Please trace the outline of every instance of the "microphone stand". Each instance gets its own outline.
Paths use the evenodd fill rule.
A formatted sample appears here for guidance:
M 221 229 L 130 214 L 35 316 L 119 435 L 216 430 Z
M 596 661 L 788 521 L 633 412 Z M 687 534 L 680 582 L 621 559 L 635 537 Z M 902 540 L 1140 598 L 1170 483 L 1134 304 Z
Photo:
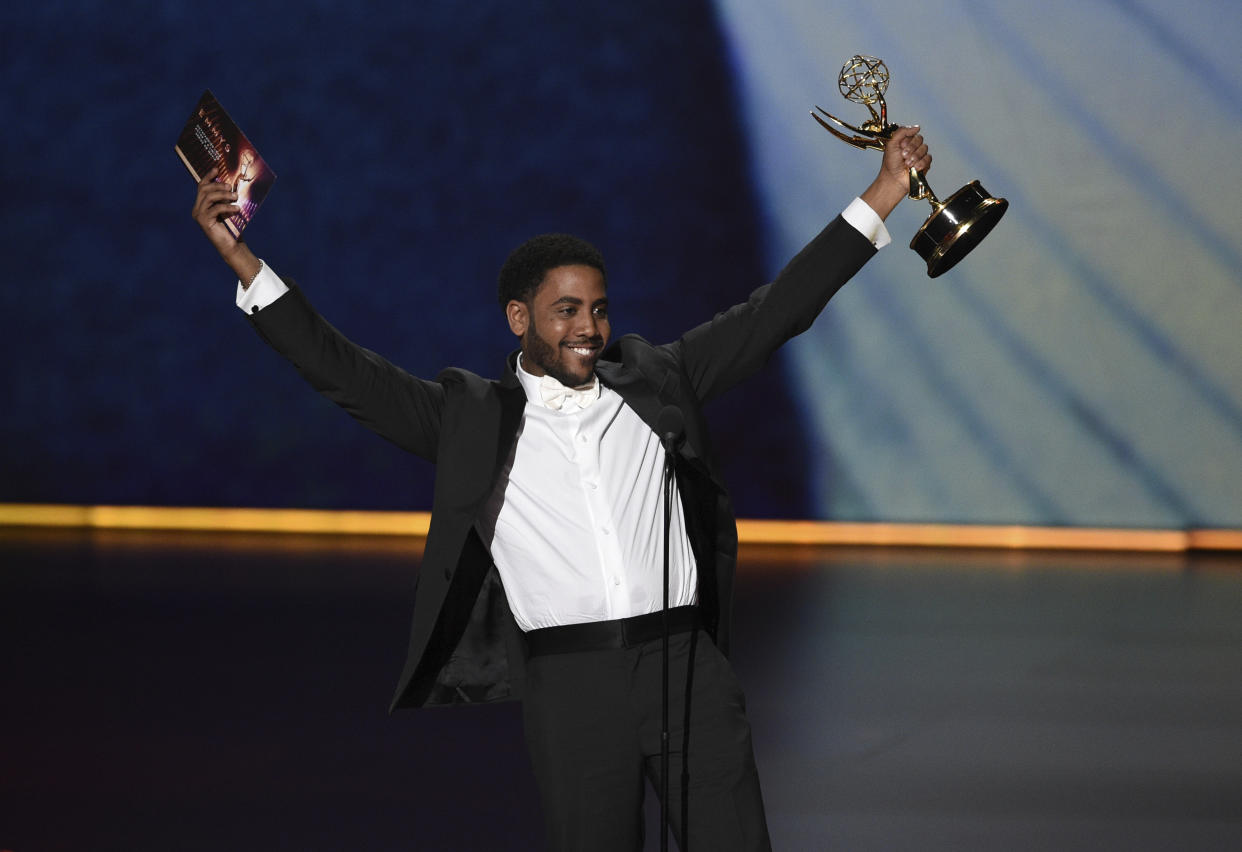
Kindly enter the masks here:
M 662 614 L 662 700 L 660 817 L 661 829 L 660 852 L 668 852 L 669 818 L 668 813 L 669 769 L 669 631 L 670 539 L 671 517 L 675 478 L 675 449 L 684 436 L 684 419 L 681 411 L 674 406 L 667 406 L 661 410 L 657 419 L 657 434 L 665 451 L 664 468 L 661 483 L 664 507 L 663 520 L 663 591 Z M 682 796 L 684 802 L 687 792 L 683 782 Z
M 665 458 L 662 484 L 664 508 L 663 541 L 662 680 L 661 779 L 661 852 L 668 852 L 669 733 L 669 624 L 668 620 L 670 571 L 669 563 L 670 547 L 671 508 L 675 467 L 673 446 L 676 436 L 670 434 L 661 437 L 665 450 Z M 683 797 L 687 794 L 683 788 Z

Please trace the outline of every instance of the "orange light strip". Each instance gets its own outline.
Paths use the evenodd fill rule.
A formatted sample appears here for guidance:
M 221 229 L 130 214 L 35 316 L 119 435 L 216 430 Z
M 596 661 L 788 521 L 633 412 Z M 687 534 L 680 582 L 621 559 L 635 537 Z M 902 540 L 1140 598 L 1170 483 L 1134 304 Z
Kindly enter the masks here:
M 1164 552 L 1199 550 L 1242 550 L 1242 530 L 1164 530 L 986 525 L 910 524 L 759 520 L 738 520 L 739 541 L 744 544 L 869 546 Z M 54 504 L 0 504 L 0 526 L 295 533 L 301 534 L 426 536 L 431 518 L 428 512 L 410 512 L 186 507 L 86 506 Z
M 739 540 L 747 543 L 823 545 L 936 547 L 1006 549 L 1101 550 L 1175 552 L 1186 551 L 1205 544 L 1211 549 L 1242 549 L 1242 531 L 1222 531 L 1214 538 L 1204 538 L 1200 545 L 1192 544 L 1191 533 L 1173 530 L 1142 530 L 1093 528 L 975 525 L 865 523 L 793 521 L 739 520 Z
M 85 528 L 337 534 L 426 536 L 431 514 L 424 512 L 399 512 L 191 507 L 81 506 L 53 504 L 0 504 L 0 526 L 74 527 Z

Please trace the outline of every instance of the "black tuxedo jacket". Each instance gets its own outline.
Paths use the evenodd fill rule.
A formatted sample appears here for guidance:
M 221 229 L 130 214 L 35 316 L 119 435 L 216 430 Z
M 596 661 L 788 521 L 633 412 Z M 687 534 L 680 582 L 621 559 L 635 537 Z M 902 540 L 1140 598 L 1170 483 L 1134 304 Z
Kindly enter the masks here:
M 315 388 L 386 439 L 438 465 L 429 533 L 417 584 L 408 655 L 391 708 L 520 698 L 525 654 L 492 559 L 476 528 L 477 518 L 512 450 L 526 400 L 509 357 L 501 380 L 488 380 L 461 369 L 446 369 L 433 381 L 417 378 L 348 340 L 316 313 L 299 288 L 290 282 L 290 292 L 249 318 L 261 336 L 292 362 Z M 686 333 L 674 343 L 658 346 L 630 334 L 609 345 L 597 363 L 597 374 L 652 428 L 663 406 L 678 406 L 684 417 L 687 435 L 677 457 L 677 474 L 699 578 L 698 599 L 707 627 L 721 651 L 727 654 L 737 539 L 731 504 L 712 456 L 702 412 L 703 404 L 757 371 L 783 342 L 807 329 L 831 297 L 876 251 L 870 242 L 839 216 L 794 258 L 774 281 L 756 290 L 749 299 Z

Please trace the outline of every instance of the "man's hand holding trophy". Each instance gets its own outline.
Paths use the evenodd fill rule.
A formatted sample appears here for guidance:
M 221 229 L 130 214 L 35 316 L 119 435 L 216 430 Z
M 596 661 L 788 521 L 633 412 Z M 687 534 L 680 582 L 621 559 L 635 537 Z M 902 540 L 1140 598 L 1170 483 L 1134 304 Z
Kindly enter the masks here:
M 909 244 L 926 262 L 929 277 L 936 277 L 949 270 L 976 246 L 998 222 L 1008 208 L 1007 200 L 990 196 L 977 180 L 971 181 L 942 203 L 930 188 L 921 172 L 910 169 L 910 198 L 929 200 L 933 211 Z M 889 72 L 883 61 L 872 56 L 856 55 L 846 62 L 838 77 L 838 85 L 843 98 L 867 107 L 871 118 L 858 127 L 845 122 L 817 106 L 811 114 L 819 124 L 838 138 L 855 147 L 881 151 L 900 125 L 888 123 L 885 95 L 889 82 Z M 848 135 L 837 127 L 854 134 Z

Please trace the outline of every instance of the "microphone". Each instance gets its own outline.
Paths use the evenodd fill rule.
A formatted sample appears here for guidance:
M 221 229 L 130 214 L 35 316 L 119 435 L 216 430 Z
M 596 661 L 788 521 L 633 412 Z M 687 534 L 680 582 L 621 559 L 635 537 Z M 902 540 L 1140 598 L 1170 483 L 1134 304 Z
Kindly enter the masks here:
M 669 405 L 662 408 L 657 417 L 655 431 L 667 453 L 672 453 L 685 439 L 685 425 L 684 416 L 681 410 L 675 406 Z

